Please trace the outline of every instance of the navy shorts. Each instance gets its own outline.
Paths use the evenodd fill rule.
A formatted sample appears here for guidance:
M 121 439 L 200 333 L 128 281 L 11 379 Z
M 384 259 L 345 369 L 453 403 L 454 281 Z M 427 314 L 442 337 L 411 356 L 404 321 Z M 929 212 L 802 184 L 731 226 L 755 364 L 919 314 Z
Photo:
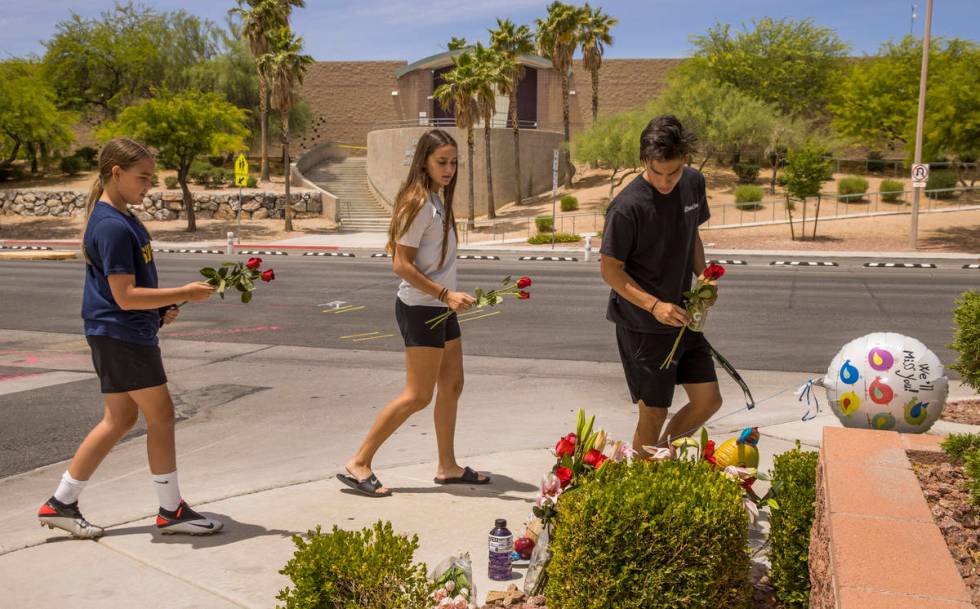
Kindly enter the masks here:
M 444 306 L 427 306 L 421 305 L 413 306 L 405 304 L 400 298 L 396 297 L 395 313 L 397 322 L 406 347 L 423 347 L 444 348 L 446 342 L 462 337 L 457 315 L 453 313 L 450 317 L 432 329 L 427 325 L 428 321 L 446 312 L 448 308 Z
M 616 330 L 617 343 L 631 397 L 634 403 L 641 401 L 647 406 L 665 408 L 671 405 L 676 385 L 716 382 L 717 378 L 710 348 L 702 333 L 689 330 L 685 331 L 674 357 L 673 363 L 663 371 L 659 368 L 670 352 L 678 333 L 648 333 L 636 332 L 617 325 Z
M 91 349 L 93 365 L 101 383 L 101 393 L 121 393 L 159 386 L 167 383 L 167 378 L 164 370 L 160 348 L 156 346 L 140 345 L 105 336 L 85 336 Z

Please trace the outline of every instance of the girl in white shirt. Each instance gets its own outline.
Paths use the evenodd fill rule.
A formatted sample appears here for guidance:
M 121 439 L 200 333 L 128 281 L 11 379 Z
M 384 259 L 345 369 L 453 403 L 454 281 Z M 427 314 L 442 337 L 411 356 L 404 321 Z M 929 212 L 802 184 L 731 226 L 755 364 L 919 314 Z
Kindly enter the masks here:
M 490 478 L 456 462 L 454 450 L 454 436 L 458 401 L 463 387 L 463 366 L 460 327 L 456 314 L 432 329 L 425 322 L 450 309 L 455 313 L 469 309 L 475 301 L 471 295 L 457 291 L 456 278 L 457 236 L 452 206 L 456 179 L 458 146 L 446 131 L 435 129 L 424 133 L 419 139 L 409 173 L 396 198 L 387 249 L 392 256 L 394 272 L 402 279 L 395 300 L 395 315 L 406 346 L 406 384 L 401 393 L 383 408 L 357 452 L 337 479 L 365 496 L 384 497 L 391 494 L 372 471 L 372 460 L 380 446 L 414 413 L 426 408 L 436 393 L 434 418 L 439 455 L 434 482 L 438 484 L 487 484 Z

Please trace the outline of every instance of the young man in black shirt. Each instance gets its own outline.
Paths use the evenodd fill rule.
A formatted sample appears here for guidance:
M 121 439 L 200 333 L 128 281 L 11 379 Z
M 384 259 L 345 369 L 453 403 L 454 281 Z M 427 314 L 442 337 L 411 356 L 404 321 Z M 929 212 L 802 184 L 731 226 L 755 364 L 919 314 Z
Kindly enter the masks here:
M 694 275 L 700 275 L 707 265 L 698 227 L 710 218 L 703 174 L 686 165 L 696 140 L 673 115 L 655 117 L 640 135 L 640 157 L 646 169 L 615 197 L 607 212 L 601 248 L 601 274 L 611 289 L 606 318 L 615 323 L 618 346 L 632 400 L 639 405 L 639 418 L 633 441 L 634 449 L 644 456 L 643 445 L 666 447 L 666 437 L 676 438 L 694 433 L 720 408 L 722 401 L 709 345 L 700 332 L 686 331 L 670 366 L 660 370 L 681 328 L 691 321 L 683 306 L 682 293 L 690 289 Z M 690 402 L 678 411 L 663 430 L 676 385 L 683 385 Z

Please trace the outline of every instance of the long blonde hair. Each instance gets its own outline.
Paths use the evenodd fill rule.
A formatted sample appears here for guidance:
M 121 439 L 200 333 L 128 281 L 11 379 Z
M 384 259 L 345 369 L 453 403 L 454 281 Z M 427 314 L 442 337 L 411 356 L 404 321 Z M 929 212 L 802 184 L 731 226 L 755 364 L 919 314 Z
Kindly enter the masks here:
M 151 152 L 142 144 L 132 139 L 122 137 L 110 140 L 101 149 L 98 160 L 99 175 L 93 182 L 86 201 L 85 210 L 85 218 L 81 231 L 81 242 L 82 255 L 86 262 L 91 262 L 84 248 L 85 233 L 92 210 L 103 194 L 105 185 L 112 179 L 112 167 L 117 166 L 127 170 L 143 160 L 154 158 Z
M 429 156 L 441 147 L 449 145 L 459 150 L 455 139 L 445 131 L 440 129 L 433 129 L 422 135 L 418 141 L 408 176 L 396 196 L 393 216 L 389 228 L 389 237 L 386 249 L 387 253 L 394 255 L 396 241 L 405 234 L 424 205 L 434 184 L 426 168 Z M 439 267 L 444 265 L 448 249 L 448 236 L 450 228 L 458 239 L 453 210 L 453 198 L 458 174 L 457 170 L 450 182 L 443 189 L 443 201 L 445 210 L 442 249 Z

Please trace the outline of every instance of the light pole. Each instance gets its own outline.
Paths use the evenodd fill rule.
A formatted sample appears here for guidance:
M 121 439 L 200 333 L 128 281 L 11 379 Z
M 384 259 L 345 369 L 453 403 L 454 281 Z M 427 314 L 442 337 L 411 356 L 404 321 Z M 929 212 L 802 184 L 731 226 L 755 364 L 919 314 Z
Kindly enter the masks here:
M 923 136 L 923 129 L 928 71 L 928 64 L 933 0 L 927 0 L 925 26 L 923 40 L 923 51 L 921 67 L 915 145 L 914 152 L 914 164 L 921 164 Z M 920 196 L 924 186 L 913 187 L 913 196 L 911 218 L 910 245 L 913 250 L 917 249 L 918 214 Z

